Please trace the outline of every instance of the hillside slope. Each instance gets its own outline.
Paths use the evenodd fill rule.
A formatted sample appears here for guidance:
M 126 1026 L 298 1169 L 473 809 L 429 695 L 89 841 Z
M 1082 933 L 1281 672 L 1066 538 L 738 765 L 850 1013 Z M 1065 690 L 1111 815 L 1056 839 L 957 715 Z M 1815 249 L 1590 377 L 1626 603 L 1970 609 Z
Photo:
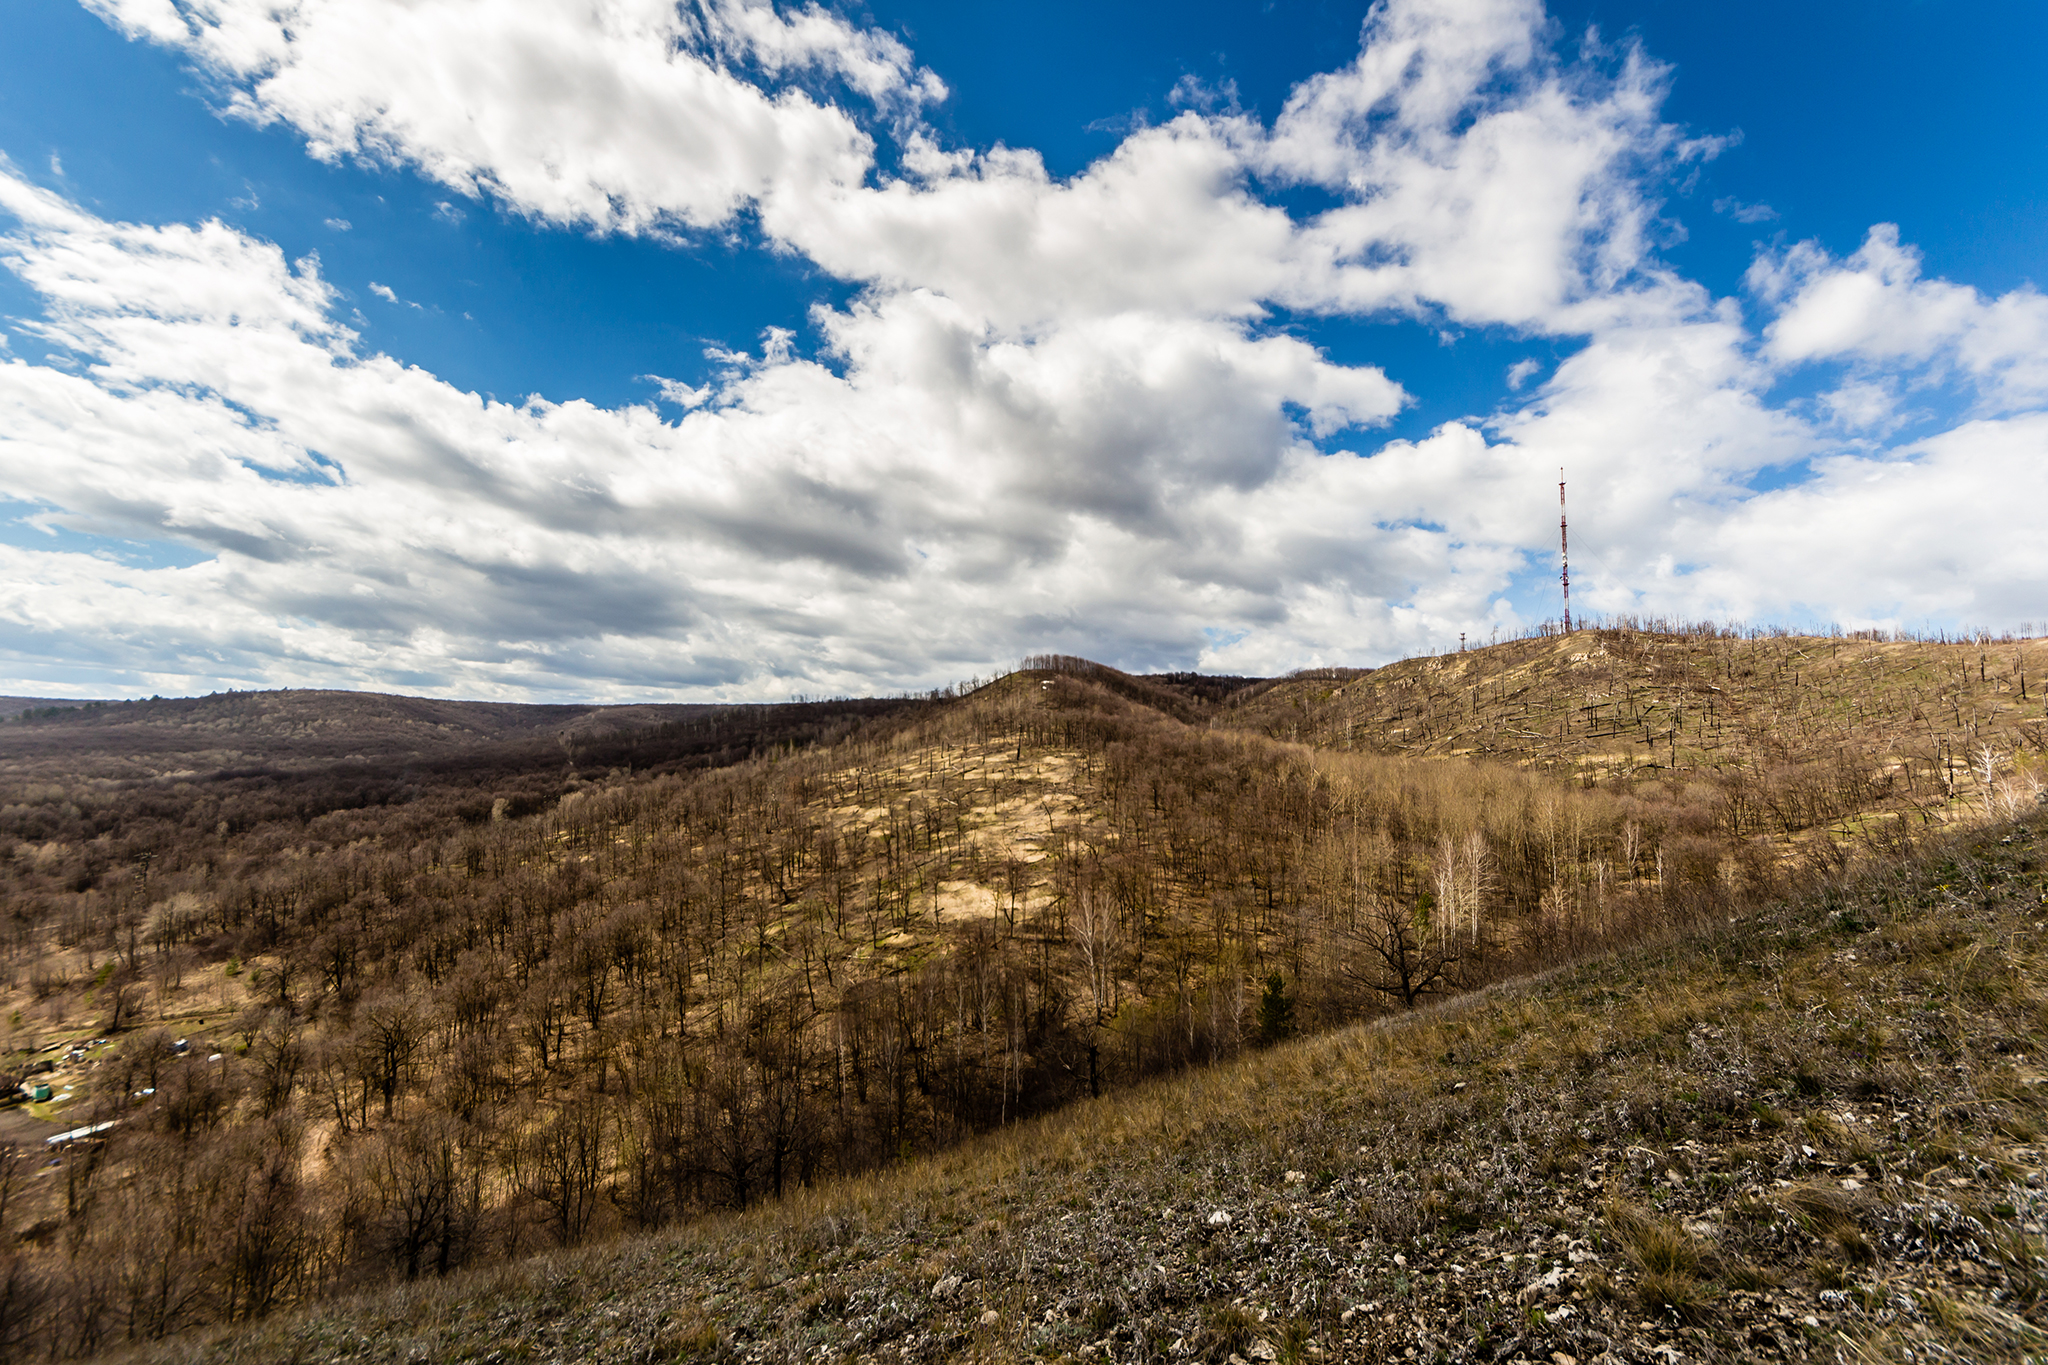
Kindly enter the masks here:
M 803 1191 L 778 1205 L 610 1249 L 561 1254 L 150 1349 L 162 1361 L 1159 1360 L 1503 1361 L 2022 1360 L 2048 1344 L 2041 1050 L 2048 1047 L 2048 934 L 2042 927 L 2048 821 L 2037 815 L 1907 866 L 1879 867 L 1755 918 L 1426 1011 L 1305 1040 L 1024 1124 L 887 1175 Z
M 1491 758 L 1563 771 L 1589 783 L 1691 782 L 1725 803 L 1735 831 L 1790 836 L 1831 825 L 1851 836 L 1875 814 L 1906 814 L 1919 824 L 2033 795 L 2048 770 L 2048 698 L 2039 669 L 2048 664 L 2048 640 L 1976 644 L 1599 629 L 1525 640 L 1405 661 L 1376 670 L 1317 670 L 1243 691 L 1230 698 L 1219 722 L 1313 745 L 1445 758 Z
M 558 761 L 578 742 L 602 741 L 607 735 L 685 728 L 722 717 L 735 719 L 838 709 L 866 716 L 904 707 L 905 701 L 859 701 L 771 706 L 704 704 L 551 705 L 461 701 L 345 691 L 289 690 L 87 704 L 59 711 L 49 706 L 0 726 L 0 777 L 192 778 L 223 769 L 261 765 L 298 772 L 338 761 L 365 763 L 446 759 L 462 753 L 493 752 L 506 759 L 551 752 Z
M 598 1244 L 864 1178 L 1162 1074 L 1227 1064 L 1282 1038 L 1397 1015 L 1507 979 L 1756 914 L 1864 859 L 1893 860 L 1940 826 L 1889 816 L 1805 826 L 1800 846 L 1749 816 L 1747 772 L 1599 774 L 1561 765 L 1309 747 L 1227 724 L 1265 699 L 1255 685 L 1131 677 L 1079 660 L 1050 659 L 960 697 L 731 710 L 657 726 L 482 744 L 445 754 L 123 780 L 103 768 L 44 783 L 0 776 L 0 1008 L 9 1070 L 45 1076 L 52 1093 L 6 1112 L 0 1139 L 0 1225 L 22 1239 L 0 1258 L 0 1318 L 54 1359 L 524 1256 L 542 1247 Z M 6 1139 L 111 1122 L 59 1167 L 8 1165 Z
M 1756 904 L 1799 877 L 1695 821 L 1661 794 L 1587 791 L 1539 770 L 1313 750 L 1201 724 L 1203 699 L 1088 665 L 1014 674 L 965 697 L 880 717 L 831 744 L 777 748 L 723 768 L 566 773 L 560 753 L 530 771 L 366 765 L 381 801 L 300 800 L 291 774 L 22 790 L 0 805 L 0 949 L 17 967 L 0 988 L 10 1070 L 51 1067 L 49 1095 L 13 1112 L 57 1130 L 111 1122 L 87 1159 L 24 1181 L 0 1210 L 26 1238 L 16 1270 L 41 1298 L 29 1321 L 55 1356 L 91 1351 L 112 1331 L 150 1337 L 380 1283 L 648 1230 L 894 1165 L 1033 1114 L 1279 1038 L 1400 1009 Z
M 829 744 L 871 723 L 918 710 L 928 701 L 899 698 L 756 705 L 517 705 L 342 692 L 289 691 L 111 703 L 36 713 L 0 724 L 0 841 L 10 837 L 69 850 L 66 862 L 87 864 L 67 878 L 85 887 L 109 864 L 144 857 L 196 830 L 240 832 L 285 820 L 298 824 L 338 811 L 411 806 L 418 825 L 475 822 L 496 808 L 524 815 L 556 801 L 594 776 L 720 768 L 763 753 Z

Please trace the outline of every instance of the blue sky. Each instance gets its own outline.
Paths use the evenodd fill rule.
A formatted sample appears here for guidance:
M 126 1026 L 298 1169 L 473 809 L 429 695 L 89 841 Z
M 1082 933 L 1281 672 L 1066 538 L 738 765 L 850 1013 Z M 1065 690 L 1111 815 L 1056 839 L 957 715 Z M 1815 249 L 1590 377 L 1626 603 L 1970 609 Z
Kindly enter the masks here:
M 1392 658 L 1554 613 L 1544 485 L 1571 467 L 1579 601 L 1597 610 L 1867 624 L 2016 626 L 2037 615 L 2048 568 L 2028 538 L 1958 555 L 1954 527 L 1976 507 L 2024 505 L 2044 476 L 2048 119 L 2031 93 L 2048 46 L 2048 11 L 2020 4 L 1700 5 L 1433 0 L 983 7 L 913 3 L 827 9 L 731 0 L 563 7 L 308 0 L 289 6 L 101 0 L 16 8 L 0 51 L 0 323 L 10 384 L 0 395 L 0 691 L 91 696 L 315 683 L 509 697 L 762 696 L 929 685 L 1055 648 L 1131 665 L 1261 671 Z M 410 25 L 401 63 L 362 38 Z

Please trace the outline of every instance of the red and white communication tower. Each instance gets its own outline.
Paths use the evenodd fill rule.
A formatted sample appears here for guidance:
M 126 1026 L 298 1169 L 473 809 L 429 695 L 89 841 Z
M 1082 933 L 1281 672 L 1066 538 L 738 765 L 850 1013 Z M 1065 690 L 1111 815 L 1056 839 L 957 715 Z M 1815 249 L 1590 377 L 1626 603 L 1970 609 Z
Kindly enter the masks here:
M 1564 470 L 1560 467 L 1560 535 L 1561 557 L 1561 582 L 1563 598 L 1563 630 L 1568 634 L 1573 630 L 1569 601 L 1570 588 L 1568 554 L 1568 537 L 1566 515 Z

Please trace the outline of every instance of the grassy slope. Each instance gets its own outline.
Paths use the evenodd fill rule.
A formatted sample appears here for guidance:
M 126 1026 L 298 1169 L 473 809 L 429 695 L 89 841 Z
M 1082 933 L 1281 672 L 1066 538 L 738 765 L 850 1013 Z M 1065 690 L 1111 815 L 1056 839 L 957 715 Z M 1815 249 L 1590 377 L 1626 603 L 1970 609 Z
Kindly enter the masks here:
M 1926 809 L 1979 794 L 1968 768 L 1979 746 L 2038 756 L 2048 744 L 2048 640 L 1988 646 L 1794 637 L 1736 639 L 1590 630 L 1397 663 L 1375 671 L 1319 670 L 1249 690 L 1232 699 L 1223 722 L 1326 747 L 1354 747 L 1431 756 L 1489 756 L 1575 769 L 1591 777 L 1679 774 L 1758 775 L 1843 754 L 1866 755 L 1898 776 L 1895 806 Z
M 1023 1125 L 941 1157 L 660 1237 L 417 1286 L 149 1350 L 157 1360 L 1180 1359 L 1484 1359 L 1705 1359 L 2015 1359 L 2044 1345 L 2041 1051 L 2048 1046 L 2048 817 L 2037 815 L 1904 869 L 1873 872 L 1754 920 L 1394 1020 L 1320 1036 Z

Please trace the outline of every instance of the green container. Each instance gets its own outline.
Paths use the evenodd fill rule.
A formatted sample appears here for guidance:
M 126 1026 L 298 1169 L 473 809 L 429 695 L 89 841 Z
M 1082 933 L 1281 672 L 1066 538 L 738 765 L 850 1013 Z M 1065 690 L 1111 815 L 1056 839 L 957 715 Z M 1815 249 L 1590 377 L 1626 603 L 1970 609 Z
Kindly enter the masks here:
M 32 1100 L 39 1102 L 49 1101 L 52 1093 L 51 1086 L 45 1083 L 40 1083 L 34 1086 L 32 1093 Z

